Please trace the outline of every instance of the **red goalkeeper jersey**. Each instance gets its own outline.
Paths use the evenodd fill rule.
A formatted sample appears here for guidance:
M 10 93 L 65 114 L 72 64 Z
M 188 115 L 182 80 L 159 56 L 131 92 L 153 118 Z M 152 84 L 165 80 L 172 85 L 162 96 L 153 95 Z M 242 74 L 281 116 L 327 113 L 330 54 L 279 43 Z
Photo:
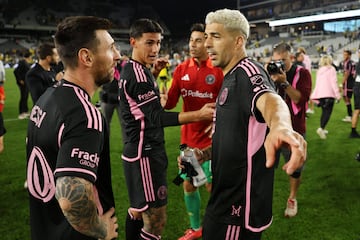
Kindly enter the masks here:
M 191 111 L 198 110 L 205 104 L 211 102 L 215 102 L 223 81 L 223 74 L 221 69 L 213 66 L 212 65 L 209 59 L 199 64 L 192 58 L 178 65 L 174 72 L 172 83 L 168 93 L 168 99 L 164 109 L 171 109 L 175 107 L 179 100 L 180 95 L 183 100 L 183 111 Z M 185 143 L 191 147 L 203 148 L 208 146 L 212 143 L 208 133 L 203 132 L 212 123 L 208 121 L 202 121 L 204 122 L 199 122 L 187 124 L 181 126 L 181 143 Z

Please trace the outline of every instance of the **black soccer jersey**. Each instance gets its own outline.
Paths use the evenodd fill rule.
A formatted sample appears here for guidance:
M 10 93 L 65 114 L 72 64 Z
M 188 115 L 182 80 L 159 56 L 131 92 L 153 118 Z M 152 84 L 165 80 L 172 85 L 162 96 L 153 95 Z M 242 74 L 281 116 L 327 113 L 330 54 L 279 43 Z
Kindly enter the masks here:
M 95 194 L 94 198 L 98 204 L 98 213 L 102 213 L 114 206 L 114 200 L 111 183 L 110 159 L 109 154 L 109 142 L 105 122 L 101 114 L 91 102 L 88 94 L 78 86 L 66 81 L 62 80 L 45 92 L 31 111 L 28 127 L 27 144 L 27 180 L 30 199 L 30 218 L 32 239 L 43 240 L 93 239 L 79 233 L 70 226 L 63 214 L 55 197 L 55 183 L 57 177 L 66 176 L 74 176 L 86 179 L 94 184 Z
M 158 147 L 163 148 L 164 142 L 164 133 L 161 118 L 164 111 L 160 103 L 159 89 L 155 80 L 151 72 L 148 68 L 136 61 L 130 60 L 123 68 L 121 73 L 120 88 L 120 97 L 121 119 L 124 146 L 123 151 L 123 159 L 129 161 L 134 161 L 139 159 L 143 150 L 151 148 L 153 149 Z
M 270 225 L 272 218 L 273 169 L 267 169 L 265 165 L 266 158 L 263 144 L 267 131 L 267 126 L 256 106 L 256 101 L 263 93 L 274 92 L 273 84 L 261 65 L 245 57 L 224 77 L 224 81 L 217 100 L 213 142 L 212 162 L 213 186 L 205 215 L 217 222 L 245 227 L 254 232 L 260 231 Z
M 45 71 L 40 64 L 36 63 L 26 74 L 26 76 L 25 80 L 32 98 L 34 105 L 41 95 L 45 92 L 47 88 L 51 86 L 56 82 L 55 78 L 56 74 L 54 71 Z

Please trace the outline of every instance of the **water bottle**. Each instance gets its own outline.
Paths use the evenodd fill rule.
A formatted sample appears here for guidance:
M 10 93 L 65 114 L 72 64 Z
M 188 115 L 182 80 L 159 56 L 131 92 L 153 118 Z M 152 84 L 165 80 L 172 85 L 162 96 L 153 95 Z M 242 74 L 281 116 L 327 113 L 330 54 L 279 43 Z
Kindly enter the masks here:
M 199 187 L 203 185 L 207 182 L 207 179 L 204 172 L 195 155 L 194 150 L 195 149 L 189 148 L 186 144 L 182 144 L 181 146 L 180 144 L 180 148 L 181 154 L 180 152 L 181 159 L 182 161 L 190 163 L 193 167 L 197 174 L 198 175 L 192 176 L 192 182 L 195 187 Z

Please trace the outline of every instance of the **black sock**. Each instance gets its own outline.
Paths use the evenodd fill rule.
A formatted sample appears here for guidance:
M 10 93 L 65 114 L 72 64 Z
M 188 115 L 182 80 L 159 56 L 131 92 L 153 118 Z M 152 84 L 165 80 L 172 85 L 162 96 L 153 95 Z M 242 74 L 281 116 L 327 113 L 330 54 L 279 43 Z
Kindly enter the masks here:
M 143 226 L 143 221 L 141 220 L 133 219 L 128 212 L 126 219 L 125 229 L 126 239 L 127 240 L 137 240 L 139 239 L 141 230 Z
M 350 104 L 348 104 L 347 107 L 348 116 L 352 117 L 352 105 Z
M 352 133 L 355 133 L 356 132 L 356 128 L 352 128 Z

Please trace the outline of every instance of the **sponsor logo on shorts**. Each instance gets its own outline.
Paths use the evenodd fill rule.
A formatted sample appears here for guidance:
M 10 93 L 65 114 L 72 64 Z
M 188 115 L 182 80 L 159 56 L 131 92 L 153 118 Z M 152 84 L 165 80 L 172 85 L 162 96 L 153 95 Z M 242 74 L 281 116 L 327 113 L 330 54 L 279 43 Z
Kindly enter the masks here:
M 242 206 L 235 207 L 233 204 L 232 207 L 232 211 L 231 215 L 234 216 L 240 217 L 241 207 Z

